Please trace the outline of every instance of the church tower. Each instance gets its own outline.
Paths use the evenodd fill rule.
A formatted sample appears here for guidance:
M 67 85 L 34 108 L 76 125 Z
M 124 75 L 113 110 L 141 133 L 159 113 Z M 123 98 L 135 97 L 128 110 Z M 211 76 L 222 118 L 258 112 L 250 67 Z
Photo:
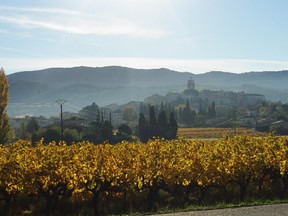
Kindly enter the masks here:
M 191 77 L 189 81 L 188 79 L 187 88 L 189 90 L 195 90 L 195 86 L 194 79 L 193 81 Z

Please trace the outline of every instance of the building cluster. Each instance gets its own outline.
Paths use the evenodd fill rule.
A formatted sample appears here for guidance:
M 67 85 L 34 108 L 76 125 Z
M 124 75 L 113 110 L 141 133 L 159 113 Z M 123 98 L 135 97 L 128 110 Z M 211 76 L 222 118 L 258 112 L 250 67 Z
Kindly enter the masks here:
M 181 93 L 169 93 L 165 96 L 157 95 L 153 95 L 148 97 L 143 101 L 146 103 L 155 104 L 163 102 L 164 103 L 168 103 L 176 106 L 180 104 L 184 104 L 188 101 L 191 108 L 197 111 L 201 108 L 203 109 L 207 109 L 210 103 L 211 105 L 214 101 L 216 108 L 234 107 L 238 107 L 238 108 L 250 106 L 258 105 L 265 102 L 265 96 L 258 94 L 249 94 L 242 91 L 241 92 L 227 91 L 222 91 L 202 90 L 200 91 L 196 90 L 194 80 L 189 79 L 187 83 L 187 88 Z

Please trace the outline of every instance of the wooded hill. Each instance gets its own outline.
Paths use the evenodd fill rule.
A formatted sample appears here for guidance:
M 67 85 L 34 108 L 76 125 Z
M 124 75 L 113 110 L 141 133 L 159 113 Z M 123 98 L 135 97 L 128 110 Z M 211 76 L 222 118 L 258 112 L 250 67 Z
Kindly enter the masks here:
M 268 72 L 253 72 L 238 74 L 223 72 L 210 72 L 202 74 L 195 74 L 187 72 L 178 72 L 162 68 L 158 69 L 136 69 L 114 66 L 107 67 L 95 67 L 53 68 L 36 71 L 30 71 L 14 73 L 8 76 L 10 87 L 10 104 L 8 108 L 9 115 L 23 115 L 27 114 L 40 115 L 52 115 L 58 112 L 58 107 L 55 107 L 54 101 L 60 98 L 67 100 L 72 104 L 76 106 L 83 107 L 94 102 L 101 106 L 103 106 L 114 103 L 123 104 L 133 100 L 141 101 L 146 97 L 155 94 L 165 95 L 168 92 L 180 92 L 186 89 L 186 84 L 188 79 L 192 78 L 195 82 L 197 90 L 207 89 L 212 90 L 237 91 L 244 91 L 248 93 L 263 94 L 269 100 L 287 102 L 288 86 L 287 88 L 288 71 Z

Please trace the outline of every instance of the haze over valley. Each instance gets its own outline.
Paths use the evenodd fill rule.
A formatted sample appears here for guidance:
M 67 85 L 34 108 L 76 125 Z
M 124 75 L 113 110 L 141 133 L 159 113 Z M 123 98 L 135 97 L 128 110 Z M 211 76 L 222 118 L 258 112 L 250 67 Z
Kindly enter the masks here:
M 142 101 L 147 97 L 156 94 L 163 96 L 170 92 L 178 93 L 186 89 L 187 80 L 194 79 L 197 90 L 218 90 L 251 93 L 264 95 L 266 99 L 276 102 L 278 101 L 287 102 L 287 97 L 288 89 L 286 81 L 288 80 L 288 71 L 268 72 L 250 72 L 238 74 L 225 72 L 210 72 L 202 74 L 195 74 L 187 72 L 183 73 L 162 68 L 160 69 L 136 69 L 124 67 L 111 66 L 109 67 L 84 67 L 62 68 L 53 68 L 36 71 L 21 72 L 12 74 L 8 76 L 10 87 L 10 102 L 8 111 L 11 116 L 28 115 L 45 115 L 49 116 L 58 114 L 58 107 L 54 102 L 59 99 L 66 99 L 73 107 L 65 107 L 70 111 L 74 111 L 79 110 L 85 106 L 94 102 L 101 106 L 105 106 L 116 103 L 120 105 L 133 101 Z

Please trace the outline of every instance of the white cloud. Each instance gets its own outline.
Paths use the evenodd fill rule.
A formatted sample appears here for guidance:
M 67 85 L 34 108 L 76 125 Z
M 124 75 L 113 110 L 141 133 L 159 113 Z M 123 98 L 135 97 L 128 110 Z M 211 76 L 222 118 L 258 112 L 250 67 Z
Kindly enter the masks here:
M 55 8 L 36 8 L 32 7 L 32 8 L 25 7 L 19 8 L 21 7 L 16 7 L 0 6 L 0 10 L 5 11 L 14 11 L 18 13 L 25 12 L 26 12 L 47 13 L 59 14 L 66 15 L 84 15 L 78 11 L 72 10 L 63 9 Z
M 196 60 L 182 59 L 160 59 L 138 58 L 131 58 L 125 57 L 121 58 L 115 57 L 75 58 L 64 58 L 58 59 L 36 58 L 26 59 L 22 58 L 17 59 L 1 58 L 0 56 L 0 62 L 5 64 L 0 66 L 4 68 L 7 74 L 20 71 L 42 69 L 54 67 L 65 67 L 86 66 L 97 67 L 114 65 L 145 69 L 158 68 L 166 68 L 182 72 L 202 73 L 212 71 L 223 71 L 236 73 L 240 73 L 252 71 L 267 71 L 288 70 L 288 62 L 284 61 L 247 60 L 239 59 L 217 59 L 213 60 L 209 59 L 200 59 Z
M 101 35 L 99 36 L 108 35 L 122 35 L 131 37 L 150 38 L 160 38 L 165 36 L 167 32 L 153 28 L 137 25 L 130 20 L 127 20 L 121 17 L 109 16 L 100 13 L 96 15 L 85 14 L 77 11 L 53 8 L 54 9 L 40 8 L 24 8 L 6 7 L 0 6 L 0 22 L 22 27 L 43 29 L 67 33 L 73 34 L 92 35 Z

